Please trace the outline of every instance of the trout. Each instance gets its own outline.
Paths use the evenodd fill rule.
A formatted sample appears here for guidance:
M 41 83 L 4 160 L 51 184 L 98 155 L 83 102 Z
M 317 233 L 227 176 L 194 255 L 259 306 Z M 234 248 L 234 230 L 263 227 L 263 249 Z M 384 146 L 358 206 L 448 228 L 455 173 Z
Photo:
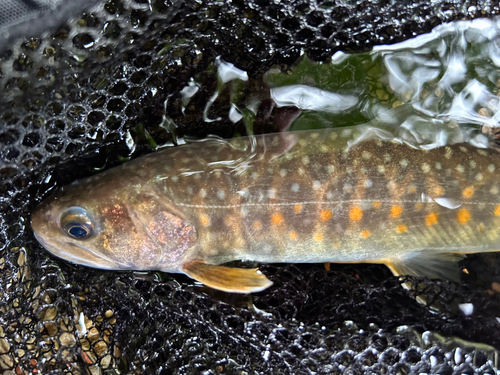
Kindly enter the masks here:
M 500 249 L 500 154 L 494 150 L 477 148 L 464 143 L 423 150 L 394 139 L 360 137 L 354 129 L 329 129 L 270 134 L 224 140 L 210 139 L 167 149 L 141 157 L 97 175 L 77 181 L 60 189 L 40 204 L 32 215 L 32 227 L 39 242 L 54 255 L 78 264 L 109 270 L 154 270 L 185 274 L 210 287 L 229 292 L 246 293 L 261 291 L 273 284 L 257 269 L 229 267 L 222 264 L 235 260 L 280 263 L 366 262 L 386 264 L 395 275 L 409 275 L 459 280 L 458 261 L 468 253 L 496 251 Z

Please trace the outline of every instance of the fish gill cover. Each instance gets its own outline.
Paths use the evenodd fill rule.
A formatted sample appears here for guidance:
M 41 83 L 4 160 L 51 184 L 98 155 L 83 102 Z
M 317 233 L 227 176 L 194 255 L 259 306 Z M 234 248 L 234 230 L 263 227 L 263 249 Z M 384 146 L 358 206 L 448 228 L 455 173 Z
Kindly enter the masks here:
M 143 274 L 102 271 L 80 267 L 50 256 L 34 239 L 29 226 L 30 211 L 55 188 L 163 146 L 184 142 L 183 136 L 244 134 L 250 126 L 257 132 L 269 131 L 291 117 L 286 108 L 295 105 L 307 110 L 293 124 L 294 128 L 355 124 L 371 121 L 389 125 L 403 121 L 407 126 L 393 129 L 399 138 L 433 147 L 438 143 L 466 141 L 484 146 L 481 125 L 495 124 L 497 83 L 496 62 L 486 49 L 499 45 L 494 22 L 480 36 L 458 30 L 447 43 L 439 40 L 435 50 L 419 50 L 432 65 L 413 73 L 425 65 L 386 64 L 380 55 L 361 55 L 341 64 L 327 62 L 336 51 L 363 52 L 376 45 L 398 42 L 428 32 L 438 24 L 464 18 L 492 17 L 499 12 L 498 3 L 338 1 L 333 2 L 201 1 L 105 1 L 54 28 L 3 45 L 0 66 L 0 270 L 0 371 L 6 374 L 49 373 L 253 374 L 362 373 L 495 373 L 491 346 L 499 348 L 499 264 L 495 255 L 468 257 L 463 286 L 437 281 L 421 292 L 405 290 L 383 265 L 332 265 L 329 272 L 321 265 L 265 265 L 260 268 L 276 285 L 252 297 L 232 296 L 201 288 L 186 278 L 159 273 Z M 360 100 L 337 114 L 318 106 L 317 90 L 355 96 Z M 465 80 L 440 85 L 451 51 L 466 51 Z M 286 85 L 307 86 L 290 99 L 275 89 Z M 391 82 L 387 67 L 411 67 L 391 77 L 402 78 L 400 87 Z M 450 109 L 457 98 L 464 98 L 465 117 Z M 415 301 L 415 294 L 421 293 L 438 311 Z M 222 67 L 234 67 L 227 80 L 221 73 Z M 270 97 L 284 106 L 281 112 L 274 110 Z M 429 119 L 440 131 L 428 129 Z

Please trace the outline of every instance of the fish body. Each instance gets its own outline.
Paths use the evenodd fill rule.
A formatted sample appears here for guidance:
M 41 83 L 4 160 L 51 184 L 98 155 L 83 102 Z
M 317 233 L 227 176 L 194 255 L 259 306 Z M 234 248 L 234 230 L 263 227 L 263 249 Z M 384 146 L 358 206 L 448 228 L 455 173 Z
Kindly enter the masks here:
M 384 263 L 397 275 L 404 274 L 455 279 L 459 276 L 457 262 L 464 254 L 500 250 L 500 182 L 497 176 L 500 166 L 500 155 L 495 151 L 461 144 L 422 150 L 393 139 L 375 139 L 360 141 L 356 130 L 349 129 L 330 129 L 261 135 L 227 140 L 211 139 L 168 149 L 144 156 L 95 176 L 81 180 L 61 189 L 41 204 L 33 214 L 32 225 L 36 236 L 43 246 L 59 257 L 87 266 L 110 269 L 153 270 L 185 273 L 205 284 L 223 290 L 243 293 L 262 290 L 271 283 L 255 270 L 225 267 L 220 264 L 235 260 L 305 263 L 320 262 L 361 262 Z

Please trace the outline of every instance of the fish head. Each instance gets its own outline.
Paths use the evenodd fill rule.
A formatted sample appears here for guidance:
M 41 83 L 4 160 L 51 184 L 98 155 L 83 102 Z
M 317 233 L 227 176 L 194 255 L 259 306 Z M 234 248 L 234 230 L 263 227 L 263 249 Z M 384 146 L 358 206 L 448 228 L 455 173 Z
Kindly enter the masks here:
M 31 224 L 36 238 L 42 245 L 54 255 L 72 262 L 96 268 L 120 270 L 157 270 L 176 272 L 197 241 L 197 233 L 195 227 L 178 213 L 166 199 L 146 190 L 140 185 L 131 184 L 124 188 L 117 188 L 110 184 L 97 187 L 84 183 L 77 183 L 62 188 L 40 204 L 32 214 Z

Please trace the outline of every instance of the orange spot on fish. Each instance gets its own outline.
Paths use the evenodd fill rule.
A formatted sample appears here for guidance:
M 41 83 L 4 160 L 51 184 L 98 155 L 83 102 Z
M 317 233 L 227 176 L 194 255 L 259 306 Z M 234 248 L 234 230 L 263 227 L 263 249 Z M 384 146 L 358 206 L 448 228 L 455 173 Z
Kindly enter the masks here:
M 364 238 L 367 238 L 371 236 L 371 232 L 368 230 L 364 230 L 361 232 L 361 236 Z
M 272 216 L 272 220 L 273 224 L 277 225 L 281 224 L 284 220 L 284 218 L 282 214 L 280 213 L 274 213 Z
M 226 226 L 232 226 L 234 222 L 233 218 L 229 216 L 228 216 L 224 218 L 224 222 Z
M 440 186 L 436 186 L 433 190 L 433 195 L 438 196 L 442 196 L 444 193 L 444 189 Z
M 324 268 L 328 271 L 330 271 L 330 264 L 332 263 L 324 263 Z
M 472 187 L 468 187 L 463 190 L 462 194 L 464 198 L 469 198 L 473 196 L 474 192 L 474 188 Z
M 253 228 L 257 230 L 260 230 L 262 228 L 262 224 L 259 220 L 255 220 L 253 223 Z
M 485 227 L 486 226 L 482 223 L 478 225 L 477 228 L 478 231 L 484 231 Z
M 315 234 L 314 236 L 314 240 L 317 242 L 321 242 L 323 239 L 323 235 L 318 233 L 319 234 Z
M 438 219 L 439 215 L 438 213 L 433 212 L 429 214 L 428 214 L 425 219 L 425 222 L 427 226 L 431 226 L 436 224 L 438 223 Z
M 295 241 L 296 239 L 297 241 L 298 235 L 296 231 L 295 231 L 291 231 L 289 234 L 290 239 Z
M 321 220 L 326 221 L 330 220 L 331 219 L 333 215 L 331 210 L 325 209 L 323 210 L 321 210 L 320 215 Z
M 373 201 L 375 202 L 372 202 L 373 207 L 376 209 L 380 208 L 382 202 L 378 201 Z
M 408 226 L 404 225 L 398 225 L 396 228 L 396 232 L 399 233 L 403 233 L 407 231 L 408 230 Z
M 403 208 L 401 206 L 397 205 L 391 207 L 391 212 L 390 214 L 391 218 L 398 218 L 401 214 L 403 210 Z
M 408 190 L 408 193 L 412 194 L 416 193 L 416 187 L 414 186 L 410 186 Z
M 469 211 L 466 209 L 460 209 L 457 213 L 457 219 L 460 224 L 465 224 L 471 219 L 471 215 Z
M 353 207 L 350 211 L 350 219 L 354 221 L 360 221 L 363 216 L 363 211 L 358 207 Z
M 495 216 L 500 216 L 500 204 L 496 206 L 494 212 Z
M 200 223 L 204 226 L 208 226 L 210 224 L 210 220 L 208 216 L 203 214 L 203 215 L 200 216 Z
M 418 210 L 422 209 L 423 205 L 423 204 L 419 202 L 420 203 L 416 203 L 415 205 L 415 209 Z
M 302 204 L 298 203 L 294 205 L 294 209 L 295 213 L 300 213 L 302 210 Z

